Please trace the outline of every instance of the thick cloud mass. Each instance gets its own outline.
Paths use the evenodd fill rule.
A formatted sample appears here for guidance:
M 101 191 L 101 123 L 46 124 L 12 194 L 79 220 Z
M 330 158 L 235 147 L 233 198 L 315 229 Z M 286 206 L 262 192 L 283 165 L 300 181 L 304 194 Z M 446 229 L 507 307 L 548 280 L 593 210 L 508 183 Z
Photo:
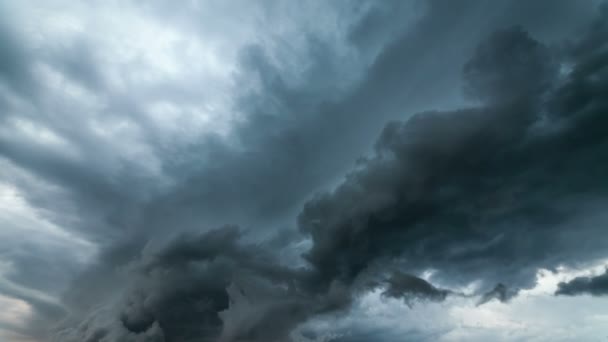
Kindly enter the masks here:
M 396 298 L 402 298 L 411 306 L 416 299 L 419 299 L 435 301 L 443 301 L 451 293 L 449 290 L 439 289 L 423 279 L 411 275 L 399 273 L 395 273 L 387 281 L 388 285 L 384 292 L 385 295 Z
M 556 291 L 556 295 L 563 295 L 572 296 L 585 294 L 589 294 L 593 296 L 601 296 L 608 295 L 608 271 L 603 274 L 593 277 L 577 277 L 568 282 L 562 282 L 558 284 L 558 290 Z
M 119 307 L 121 324 L 128 334 L 141 334 L 158 327 L 168 341 L 185 341 L 196 336 L 205 340 L 282 341 L 298 323 L 317 313 L 347 307 L 351 294 L 363 288 L 356 282 L 393 267 L 416 271 L 434 267 L 445 281 L 455 283 L 481 280 L 488 284 L 504 281 L 479 297 L 478 305 L 496 299 L 504 303 L 517 293 L 506 286 L 527 287 L 534 279 L 534 270 L 592 258 L 606 248 L 606 241 L 598 240 L 583 251 L 567 234 L 583 216 L 602 215 L 593 211 L 606 195 L 606 185 L 598 182 L 608 170 L 608 165 L 594 156 L 607 154 L 604 134 L 589 129 L 601 125 L 608 103 L 599 95 L 606 86 L 606 80 L 592 80 L 605 66 L 591 50 L 588 58 L 577 63 L 568 75 L 560 75 L 555 59 L 560 58 L 519 27 L 498 31 L 487 38 L 464 68 L 469 90 L 485 100 L 482 106 L 446 112 L 423 112 L 404 122 L 388 123 L 377 142 L 375 155 L 363 160 L 333 192 L 319 195 L 306 204 L 298 219 L 303 234 L 310 234 L 313 244 L 305 256 L 312 268 L 296 269 L 281 267 L 259 248 L 239 243 L 239 230 L 230 226 L 197 237 L 183 236 L 152 257 L 143 256 L 134 267 L 136 276 Z M 392 297 L 441 301 L 451 293 L 414 276 L 398 273 L 389 278 L 385 294 Z M 561 285 L 558 293 L 572 294 L 585 283 L 593 290 L 596 282 L 577 278 L 568 285 Z M 579 236 L 590 236 L 597 233 L 597 226 L 578 225 Z M 587 84 L 586 94 L 571 94 L 573 86 L 579 83 Z
M 348 294 L 339 288 L 333 288 L 323 294 L 308 290 L 308 270 L 283 267 L 260 246 L 243 243 L 240 231 L 236 226 L 220 228 L 198 236 L 184 235 L 155 252 L 150 252 L 131 262 L 127 269 L 128 279 L 123 285 L 124 290 L 117 302 L 103 306 L 103 311 L 93 313 L 92 321 L 99 320 L 101 315 L 109 315 L 110 326 L 86 321 L 75 328 L 70 327 L 60 328 L 55 341 L 81 341 L 104 335 L 128 341 L 149 338 L 165 341 L 284 341 L 295 326 L 314 314 L 345 307 L 348 302 Z
M 387 125 L 377 143 L 375 155 L 362 161 L 333 192 L 320 195 L 306 204 L 298 220 L 303 232 L 311 234 L 314 244 L 305 257 L 318 268 L 320 279 L 350 282 L 368 267 L 395 261 L 412 270 L 421 270 L 431 267 L 448 274 L 455 280 L 469 281 L 479 278 L 489 281 L 505 281 L 515 286 L 528 286 L 534 278 L 535 269 L 597 256 L 606 243 L 603 239 L 593 241 L 586 239 L 599 232 L 596 224 L 582 221 L 603 215 L 597 206 L 605 203 L 606 185 L 601 179 L 608 166 L 598 155 L 606 155 L 606 135 L 592 127 L 603 127 L 607 106 L 604 95 L 607 83 L 600 75 L 606 71 L 605 52 L 601 46 L 575 65 L 569 74 L 560 76 L 549 51 L 520 28 L 497 31 L 480 45 L 474 57 L 464 66 L 469 88 L 483 95 L 483 106 L 454 111 L 421 113 L 404 122 L 393 122 Z M 569 239 L 574 226 L 579 240 L 588 244 L 584 250 Z M 509 54 L 500 53 L 509 45 Z
M 482 295 L 477 304 L 477 305 L 481 305 L 486 303 L 494 299 L 496 299 L 501 302 L 507 302 L 512 298 L 518 293 L 515 291 L 511 291 L 503 284 L 499 284 L 490 291 L 487 292 Z
M 483 318 L 502 323 L 503 335 L 478 335 L 480 340 L 508 339 L 511 321 L 487 315 L 495 305 L 509 305 L 542 286 L 538 270 L 555 273 L 600 262 L 607 257 L 608 137 L 608 7 L 594 2 L 505 0 L 427 1 L 196 2 L 181 5 L 159 0 L 145 3 L 35 4 L 0 4 L 7 20 L 0 20 L 0 236 L 0 302 L 11 305 L 0 317 L 0 337 L 13 341 L 94 342 L 275 342 L 350 341 L 441 340 L 451 329 L 419 323 L 403 334 L 382 314 L 357 325 L 357 309 L 377 313 L 373 306 L 398 304 L 413 312 L 427 306 L 455 315 L 452 306 L 484 313 Z M 596 301 L 607 293 L 606 275 L 556 280 L 553 300 L 590 293 Z M 466 335 L 452 335 L 445 339 L 470 340 Z M 364 307 L 375 294 L 380 299 Z

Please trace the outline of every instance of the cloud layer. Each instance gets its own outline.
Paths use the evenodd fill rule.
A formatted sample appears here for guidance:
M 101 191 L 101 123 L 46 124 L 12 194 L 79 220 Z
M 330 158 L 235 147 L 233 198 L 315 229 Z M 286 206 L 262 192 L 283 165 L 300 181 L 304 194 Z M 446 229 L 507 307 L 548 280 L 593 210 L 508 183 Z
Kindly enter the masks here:
M 538 270 L 582 267 L 606 258 L 605 214 L 608 141 L 604 130 L 608 108 L 607 6 L 566 1 L 497 1 L 490 6 L 482 1 L 433 1 L 350 1 L 293 3 L 211 2 L 179 6 L 163 1 L 119 4 L 96 2 L 87 5 L 1 4 L 12 16 L 0 24 L 0 200 L 6 210 L 1 210 L 0 293 L 28 309 L 28 318 L 0 318 L 0 331 L 41 341 L 266 341 L 325 341 L 394 340 L 398 334 L 386 327 L 358 326 L 350 335 L 335 331 L 321 322 L 349 321 L 366 297 L 378 293 L 412 307 L 467 302 L 483 307 L 510 302 L 538 284 Z M 556 295 L 602 294 L 605 275 L 569 279 L 557 285 Z M 413 329 L 412 340 L 439 339 L 447 332 Z

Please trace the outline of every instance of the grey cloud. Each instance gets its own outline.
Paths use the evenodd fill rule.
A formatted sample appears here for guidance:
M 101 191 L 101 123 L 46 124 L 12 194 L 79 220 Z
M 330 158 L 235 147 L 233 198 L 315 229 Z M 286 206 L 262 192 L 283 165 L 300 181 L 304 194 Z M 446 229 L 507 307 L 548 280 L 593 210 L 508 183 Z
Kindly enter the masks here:
M 11 20 L 6 20 L 0 26 L 0 47 L 2 47 L 2 52 L 0 52 L 0 81 L 4 89 L 14 90 L 17 94 L 28 97 L 32 95 L 33 82 L 29 67 L 29 57 L 20 44 L 18 35 L 10 28 Z M 4 96 L 1 98 L 2 112 L 6 112 L 6 105 Z M 0 9 L 4 9 L 5 6 L 0 4 Z M 0 117 L 4 118 L 6 114 L 2 113 Z
M 386 296 L 396 298 L 401 298 L 411 307 L 416 300 L 427 300 L 440 302 L 446 299 L 452 292 L 449 290 L 438 288 L 425 280 L 412 275 L 396 272 L 387 281 L 388 285 L 383 294 Z
M 477 303 L 478 306 L 486 303 L 494 299 L 495 299 L 503 303 L 507 302 L 511 299 L 517 295 L 517 291 L 510 290 L 503 284 L 499 283 L 491 290 L 483 294 Z
M 178 187 L 153 204 L 153 221 L 173 220 L 177 217 L 200 216 L 201 209 L 210 216 L 220 216 L 212 224 L 223 224 L 224 216 L 230 215 L 233 222 L 250 226 L 253 220 L 259 223 L 288 220 L 297 213 L 298 207 L 309 195 L 335 182 L 343 171 L 371 145 L 387 120 L 400 117 L 436 101 L 435 94 L 440 93 L 451 99 L 445 104 L 453 104 L 459 95 L 461 65 L 466 62 L 479 37 L 470 34 L 469 25 L 488 25 L 487 31 L 494 28 L 483 19 L 483 14 L 504 19 L 504 25 L 519 24 L 519 19 L 511 14 L 495 12 L 492 6 L 469 1 L 455 7 L 448 2 L 437 1 L 407 5 L 397 1 L 384 4 L 357 5 L 369 10 L 351 24 L 353 35 L 362 30 L 389 31 L 394 34 L 378 33 L 385 42 L 378 47 L 372 42 L 357 41 L 358 53 L 372 59 L 359 64 L 335 59 L 335 42 L 325 40 L 313 33 L 304 36 L 306 62 L 298 87 L 289 73 L 272 63 L 272 57 L 264 46 L 252 45 L 242 51 L 242 67 L 246 72 L 242 83 L 259 78 L 262 90 L 240 94 L 237 108 L 247 113 L 246 120 L 234 128 L 235 149 L 211 138 L 194 144 L 192 149 L 177 152 L 184 162 L 167 163 L 167 172 L 183 180 Z M 371 28 L 366 23 L 367 17 L 389 16 Z M 513 12 L 524 12 L 528 5 L 520 1 L 510 7 Z M 340 88 L 340 81 L 362 73 L 350 84 Z M 391 18 L 401 21 L 404 16 L 413 21 L 401 28 Z M 355 5 L 345 5 L 339 9 L 348 14 Z M 437 59 L 446 55 L 453 56 L 449 64 Z M 419 15 L 411 15 L 407 11 L 420 6 Z M 166 207 L 179 212 L 168 216 Z M 289 42 L 280 47 L 290 52 Z M 466 32 L 467 39 L 454 41 Z M 287 54 L 286 58 L 302 58 Z M 556 14 L 565 15 L 556 7 Z
M 573 296 L 587 294 L 594 296 L 603 296 L 608 295 L 608 270 L 602 274 L 597 276 L 581 277 L 577 277 L 567 282 L 561 282 L 558 284 L 558 288 L 555 293 L 557 295 Z
M 448 296 L 453 296 L 465 298 L 475 297 L 477 296 L 467 294 L 449 289 L 439 288 L 424 279 L 411 275 L 398 272 L 394 272 L 386 282 L 387 285 L 382 294 L 389 297 L 403 299 L 411 309 L 416 302 L 423 301 L 442 302 L 448 298 Z M 480 294 L 476 304 L 478 306 L 482 305 L 495 299 L 503 303 L 508 302 L 517 295 L 518 291 L 507 288 L 504 284 L 499 283 L 492 289 L 484 293 Z
M 66 308 L 60 303 L 42 292 L 34 290 L 25 289 L 7 280 L 0 279 L 0 291 L 8 296 L 22 300 L 33 306 L 37 314 L 48 317 L 53 317 L 66 313 Z
M 192 340 L 213 341 L 285 341 L 294 326 L 313 314 L 344 306 L 339 299 L 341 295 L 338 288 L 325 293 L 316 293 L 308 290 L 308 271 L 283 267 L 269 254 L 253 245 L 244 243 L 238 227 L 223 227 L 198 236 L 188 235 L 181 236 L 158 251 L 148 252 L 130 263 L 131 275 L 124 286 L 126 290 L 117 301 L 113 300 L 113 307 L 108 308 L 113 325 L 109 328 L 102 324 L 95 313 L 86 329 L 68 327 L 60 327 L 57 336 L 73 336 L 73 341 L 78 341 L 92 334 L 111 334 L 124 337 L 150 334 L 151 328 L 161 334 L 166 341 L 188 341 Z M 108 300 L 115 298 L 109 293 Z
M 473 58 L 464 65 L 464 77 L 467 87 L 465 91 L 473 96 L 489 102 L 511 101 L 525 96 L 537 97 L 553 83 L 556 76 L 557 64 L 549 49 L 533 39 L 527 38 L 527 34 L 521 26 L 512 29 L 495 32 L 492 37 L 479 45 Z
M 446 0 L 406 4 L 397 1 L 380 4 L 341 2 L 330 10 L 357 15 L 338 24 L 348 42 L 337 42 L 316 31 L 303 32 L 303 41 L 287 38 L 277 43 L 281 58 L 278 66 L 274 49 L 259 42 L 242 50 L 237 81 L 236 110 L 245 113 L 227 137 L 208 136 L 177 143 L 142 114 L 150 98 L 199 105 L 206 97 L 197 80 L 169 81 L 122 94 L 107 83 L 93 48 L 84 41 L 65 49 L 59 48 L 39 58 L 72 80 L 108 99 L 107 107 L 95 119 L 124 121 L 142 135 L 136 139 L 144 144 L 160 167 L 160 176 L 146 172 L 135 157 L 123 157 L 86 123 L 85 108 L 48 101 L 26 113 L 27 117 L 66 138 L 81 154 L 76 159 L 13 132 L 0 136 L 0 154 L 19 168 L 61 189 L 53 194 L 28 181 L 18 184 L 31 204 L 52 213 L 53 221 L 100 244 L 101 258 L 77 279 L 64 300 L 76 316 L 88 319 L 68 323 L 59 340 L 177 340 L 196 335 L 231 340 L 281 340 L 298 323 L 314 314 L 347 308 L 365 270 L 399 265 L 412 274 L 430 266 L 438 268 L 442 283 L 464 283 L 481 277 L 489 284 L 528 285 L 537 267 L 597 256 L 606 244 L 596 238 L 582 253 L 572 246 L 570 228 L 584 214 L 588 219 L 579 236 L 593 236 L 593 221 L 606 219 L 598 213 L 607 187 L 597 183 L 607 166 L 595 157 L 602 154 L 605 78 L 602 74 L 606 61 L 598 43 L 603 35 L 601 20 L 588 35 L 560 51 L 530 38 L 561 39 L 567 30 L 580 29 L 594 6 L 563 1 L 501 1 L 491 4 L 467 0 L 456 6 Z M 154 257 L 144 256 L 146 241 L 155 238 L 162 244 L 176 231 L 198 231 L 227 222 L 245 225 L 254 242 L 288 224 L 310 194 L 334 184 L 351 162 L 367 150 L 380 131 L 373 156 L 363 160 L 336 191 L 320 195 L 307 203 L 298 220 L 302 237 L 286 240 L 294 243 L 311 235 L 313 244 L 305 259 L 311 264 L 306 271 L 275 265 L 276 257 L 260 258 L 267 246 L 243 246 L 241 233 L 233 228 L 177 239 Z M 12 48 L 0 51 L 0 78 L 18 90 L 28 84 L 29 51 L 18 48 L 10 31 L 2 30 L 0 41 Z M 384 123 L 429 106 L 444 108 L 460 102 L 461 65 L 474 53 L 463 74 L 469 90 L 484 102 L 478 107 L 452 111 L 421 113 L 404 122 Z M 205 13 L 160 2 L 141 7 L 146 15 L 164 16 L 177 25 L 186 13 Z M 477 39 L 498 27 L 523 26 L 497 32 L 475 50 Z M 574 65 L 569 76 L 559 76 L 556 65 L 565 60 Z M 354 56 L 338 57 L 341 48 L 354 49 Z M 95 311 L 97 304 L 117 300 L 104 310 Z M 576 204 L 573 193 L 589 195 Z M 258 82 L 260 87 L 253 91 L 246 86 Z M 219 30 L 236 30 L 223 23 Z M 550 20 L 536 20 L 540 12 Z M 32 264 L 27 257 L 19 265 Z M 413 22 L 400 23 L 405 16 Z M 415 7 L 421 14 L 408 13 Z
M 63 290 L 63 274 L 76 274 L 80 266 L 78 260 L 73 260 L 78 254 L 61 254 L 57 253 L 66 245 L 55 246 L 51 245 L 53 241 L 48 237 L 42 241 L 38 241 L 34 243 L 27 241 L 11 246 L 0 246 L 0 256 L 11 261 L 11 269 L 3 275 L 7 280 L 33 290 L 42 291 L 51 296 L 58 296 Z M 38 251 L 35 255 L 30 251 L 34 249 Z M 44 247 L 44 242 L 50 243 Z
M 566 158 L 578 163 L 585 162 L 588 170 L 604 170 L 605 166 L 579 156 L 603 150 L 594 140 L 579 146 L 570 146 L 570 154 L 555 156 L 545 152 L 548 145 L 570 142 L 565 136 L 580 129 L 576 116 L 597 115 L 597 111 L 572 111 L 564 128 L 554 131 L 553 122 L 537 127 L 546 102 L 555 107 L 552 96 L 566 91 L 581 75 L 577 70 L 588 67 L 583 61 L 563 83 L 544 81 L 558 78 L 557 68 L 532 74 L 528 65 L 518 68 L 519 63 L 536 65 L 545 55 L 536 52 L 543 48 L 523 30 L 516 28 L 492 34 L 464 70 L 468 74 L 479 64 L 473 83 L 480 79 L 491 89 L 511 88 L 523 77 L 514 74 L 508 62 L 531 77 L 525 81 L 535 85 L 505 98 L 484 97 L 487 102 L 481 107 L 449 112 L 421 113 L 404 123 L 394 122 L 386 126 L 376 144 L 376 155 L 363 161 L 333 193 L 322 194 L 307 203 L 299 218 L 301 231 L 312 236 L 313 246 L 305 256 L 313 268 L 292 269 L 281 266 L 261 249 L 243 243 L 237 227 L 225 227 L 199 236 L 183 235 L 160 251 L 135 262 L 135 276 L 128 280 L 124 299 L 119 301 L 120 321 L 127 334 L 143 334 L 157 322 L 166 340 L 187 340 L 191 338 L 232 341 L 242 340 L 279 341 L 286 339 L 296 325 L 319 313 L 347 308 L 354 293 L 361 290 L 357 280 L 370 268 L 381 269 L 394 261 L 406 269 L 417 270 L 432 267 L 450 276 L 449 281 L 482 279 L 486 284 L 503 278 L 516 286 L 528 285 L 535 269 L 590 256 L 577 254 L 578 247 L 556 238 L 548 241 L 546 235 L 552 229 L 565 229 L 580 209 L 567 205 L 571 194 L 583 190 L 601 198 L 603 187 L 591 188 L 586 177 L 569 168 L 553 171 L 564 185 L 557 187 L 544 177 L 547 168 Z M 410 304 L 415 300 L 443 301 L 451 292 L 434 286 L 419 278 L 404 274 L 397 274 L 387 280 L 386 295 L 403 299 Z M 494 299 L 505 302 L 517 293 L 500 284 L 480 296 L 478 306 Z M 495 67 L 487 61 L 493 47 L 500 51 L 506 44 L 520 48 Z M 562 248 L 558 260 L 550 257 Z M 506 271 L 500 267 L 510 262 Z
M 125 328 L 112 318 L 114 314 L 109 308 L 98 308 L 91 312 L 85 317 L 81 317 L 75 327 L 64 328 L 60 328 L 52 338 L 52 341 L 63 342 L 79 341 L 94 342 L 108 341 L 131 342 L 165 342 L 163 333 L 157 323 L 153 323 L 146 331 L 139 334 L 132 333 Z
M 569 205 L 570 196 L 581 191 L 603 198 L 603 187 L 591 187 L 590 180 L 571 168 L 557 169 L 548 180 L 541 176 L 565 159 L 601 174 L 606 166 L 584 156 L 601 154 L 602 135 L 579 145 L 570 145 L 569 135 L 581 129 L 579 119 L 586 117 L 596 123 L 598 108 L 587 110 L 580 101 L 598 101 L 591 91 L 590 99 L 575 100 L 563 121 L 556 110 L 550 110 L 549 124 L 538 124 L 550 106 L 565 111 L 560 93 L 564 93 L 584 76 L 575 71 L 589 66 L 583 60 L 567 79 L 559 79 L 556 68 L 534 69 L 550 52 L 521 29 L 515 28 L 491 35 L 465 69 L 473 89 L 492 88 L 491 96 L 482 96 L 486 103 L 479 107 L 447 112 L 423 112 L 404 123 L 394 122 L 386 126 L 377 142 L 375 155 L 361 161 L 358 166 L 334 192 L 320 195 L 307 203 L 299 218 L 301 231 L 312 236 L 313 246 L 305 256 L 313 268 L 302 272 L 261 262 L 238 243 L 239 235 L 233 228 L 222 229 L 200 238 L 181 238 L 158 256 L 142 263 L 143 267 L 134 288 L 128 291 L 121 316 L 123 326 L 133 334 L 147 330 L 157 321 L 167 340 L 198 336 L 231 340 L 245 339 L 282 340 L 297 323 L 319 312 L 347 307 L 356 282 L 366 269 L 394 262 L 412 271 L 433 267 L 451 283 L 482 279 L 488 283 L 504 280 L 515 285 L 528 285 L 536 268 L 585 257 L 605 246 L 599 241 L 583 256 L 563 235 L 571 222 L 576 222 L 578 208 Z M 205 172 L 183 183 L 184 191 L 177 191 L 161 201 L 160 209 L 152 218 L 162 216 L 177 203 L 200 203 L 210 196 L 206 191 L 224 182 L 225 170 L 239 170 L 239 165 L 260 165 L 250 174 L 266 176 L 266 166 L 293 167 L 308 160 L 291 158 L 307 156 L 308 146 L 292 143 L 309 136 L 317 120 L 296 120 L 291 127 L 288 119 L 258 114 L 248 127 L 263 127 L 278 134 L 266 136 L 262 131 L 242 138 L 251 139 L 252 158 L 265 155 L 254 151 L 256 146 L 272 148 L 272 163 L 243 163 L 241 157 L 221 148 L 211 153 L 227 153 L 225 159 L 233 168 L 219 167 L 216 178 Z M 370 72 L 370 78 L 354 93 L 363 96 L 370 89 L 371 102 L 363 103 L 359 100 L 327 105 L 329 112 L 343 113 L 344 108 L 372 109 L 375 93 L 379 102 L 385 93 L 371 91 L 371 84 L 391 84 L 391 76 L 379 71 L 390 54 L 386 51 Z M 262 71 L 270 94 L 281 94 L 280 109 L 307 108 L 270 68 Z M 439 299 L 445 292 L 421 281 L 414 281 L 414 295 Z M 503 46 L 514 46 L 518 51 L 496 65 L 493 59 Z M 255 177 L 255 182 L 239 194 L 259 194 L 267 183 Z M 483 298 L 507 299 L 507 290 L 499 286 L 488 292 Z M 204 324 L 167 316 L 164 312 L 182 312 L 178 317 L 205 317 Z M 249 55 L 258 66 L 264 66 L 262 52 L 251 50 Z M 523 92 L 509 93 L 525 75 L 529 73 L 528 86 L 517 88 Z M 287 190 L 282 178 L 272 174 L 279 191 Z M 233 282 L 232 276 L 237 273 L 249 274 L 252 278 Z M 230 197 L 220 196 L 216 203 L 222 210 Z M 546 236 L 553 229 L 560 229 L 554 240 L 547 241 Z M 348 119 L 340 113 L 329 128 Z M 567 153 L 550 153 L 554 147 L 562 145 Z M 396 281 L 388 287 L 396 291 L 401 282 Z M 285 199 L 280 193 L 270 192 L 268 196 Z M 278 330 L 264 328 L 274 321 Z M 500 88 L 510 95 L 499 99 Z M 517 73 L 502 66 L 512 63 Z M 325 135 L 313 135 L 323 143 Z M 205 184 L 203 193 L 195 184 Z M 181 298 L 195 298 L 185 304 Z M 553 186 L 558 178 L 562 186 Z M 251 322 L 248 317 L 261 317 Z
M 480 10 L 474 1 L 455 8 L 443 2 L 429 2 L 420 18 L 414 17 L 411 33 L 408 26 L 402 33 L 391 19 L 377 22 L 374 30 L 394 32 L 385 44 L 375 48 L 381 52 L 357 85 L 348 85 L 344 92 L 334 92 L 331 85 L 354 71 L 346 65 L 339 65 L 333 58 L 332 42 L 326 42 L 311 32 L 307 49 L 312 66 L 304 72 L 304 86 L 291 87 L 285 76 L 269 62 L 263 50 L 253 48 L 244 53 L 244 68 L 259 71 L 263 78 L 262 94 L 242 94 L 241 107 L 248 114 L 246 123 L 234 129 L 234 135 L 245 149 L 235 149 L 219 139 L 204 139 L 176 147 L 160 140 L 155 128 L 141 114 L 140 102 L 146 101 L 138 96 L 167 98 L 182 103 L 204 98 L 196 83 L 188 84 L 191 89 L 168 84 L 149 94 L 130 94 L 131 100 L 109 88 L 97 66 L 96 57 L 86 42 L 77 42 L 47 55 L 48 61 L 68 76 L 108 97 L 111 102 L 104 116 L 112 113 L 145 131 L 144 141 L 150 142 L 169 177 L 178 180 L 176 187 L 164 193 L 157 188 L 160 181 L 151 176 L 134 176 L 141 170 L 129 161 L 110 158 L 112 152 L 101 147 L 103 143 L 87 130 L 83 121 L 77 130 L 50 115 L 43 122 L 75 144 L 88 158 L 74 161 L 15 139 L 6 139 L 4 154 L 13 162 L 68 190 L 68 199 L 76 204 L 88 224 L 61 222 L 66 226 L 104 240 L 119 230 L 176 225 L 194 227 L 193 221 L 207 220 L 209 224 L 222 224 L 228 214 L 238 223 L 251 224 L 251 219 L 284 221 L 297 211 L 297 207 L 310 193 L 334 181 L 341 171 L 369 145 L 385 120 L 432 100 L 437 92 L 449 93 L 449 89 L 457 89 L 459 64 L 464 61 L 476 38 L 472 36 L 466 42 L 452 43 L 458 30 L 445 31 L 445 27 L 460 28 L 459 23 L 474 23 Z M 452 54 L 456 59 L 434 75 L 424 74 L 420 70 L 434 70 L 409 61 L 416 61 L 425 65 L 444 65 L 426 57 L 440 54 Z M 387 3 L 388 10 L 371 4 L 360 7 L 371 8 L 374 16 L 407 14 L 409 7 L 396 3 Z M 191 8 L 169 9 L 161 2 L 145 10 L 154 15 L 172 10 L 189 12 Z M 370 29 L 363 18 L 360 23 L 354 18 L 353 31 Z M 515 15 L 491 13 L 515 24 L 519 20 Z M 348 13 L 354 5 L 347 2 L 336 6 Z M 526 4 L 513 5 L 513 13 L 524 12 Z M 51 201 L 36 204 L 59 211 Z M 359 47 L 363 54 L 375 44 L 370 43 Z M 80 116 L 66 111 L 65 115 L 80 122 Z M 28 191 L 28 196 L 35 200 L 36 194 Z M 551 6 L 558 14 L 561 6 Z M 337 136 L 333 133 L 338 129 L 343 133 Z M 148 203 L 151 196 L 160 197 Z M 129 187 L 129 195 L 122 191 Z
M 321 194 L 306 204 L 299 218 L 301 230 L 312 235 L 314 245 L 306 257 L 318 270 L 321 281 L 340 280 L 349 283 L 375 264 L 397 260 L 412 271 L 430 267 L 438 269 L 451 281 L 469 281 L 478 278 L 491 282 L 507 281 L 515 286 L 530 286 L 534 279 L 534 269 L 576 260 L 596 257 L 605 246 L 598 240 L 582 252 L 577 244 L 565 240 L 566 233 L 589 215 L 601 216 L 601 211 L 588 212 L 595 202 L 605 197 L 606 186 L 599 175 L 606 171 L 606 163 L 590 156 L 604 153 L 605 134 L 593 129 L 602 125 L 606 103 L 600 95 L 606 81 L 597 77 L 607 62 L 600 52 L 594 60 L 582 59 L 566 79 L 551 83 L 546 81 L 558 77 L 556 68 L 533 72 L 527 71 L 546 62 L 545 50 L 524 31 L 516 28 L 493 33 L 480 47 L 464 71 L 472 83 L 471 89 L 495 89 L 491 93 L 513 94 L 504 99 L 489 95 L 484 106 L 456 111 L 420 113 L 406 122 L 394 122 L 386 126 L 376 145 L 376 155 L 361 162 L 333 192 Z M 502 50 L 506 45 L 515 48 L 493 67 L 491 49 Z M 579 234 L 587 236 L 598 232 L 592 225 L 579 227 Z M 526 93 L 509 93 L 514 87 Z M 576 206 L 571 203 L 575 198 L 581 202 Z M 586 80 L 593 75 L 595 81 Z

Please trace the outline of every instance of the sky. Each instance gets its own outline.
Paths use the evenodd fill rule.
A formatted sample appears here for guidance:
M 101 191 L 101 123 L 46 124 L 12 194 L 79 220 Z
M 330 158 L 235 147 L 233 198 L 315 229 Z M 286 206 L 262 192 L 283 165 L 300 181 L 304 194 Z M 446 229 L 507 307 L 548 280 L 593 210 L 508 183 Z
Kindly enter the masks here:
M 608 337 L 608 160 L 608 2 L 589 0 L 472 0 L 200 1 L 0 0 L 0 342 L 329 342 L 400 341 L 605 341 Z

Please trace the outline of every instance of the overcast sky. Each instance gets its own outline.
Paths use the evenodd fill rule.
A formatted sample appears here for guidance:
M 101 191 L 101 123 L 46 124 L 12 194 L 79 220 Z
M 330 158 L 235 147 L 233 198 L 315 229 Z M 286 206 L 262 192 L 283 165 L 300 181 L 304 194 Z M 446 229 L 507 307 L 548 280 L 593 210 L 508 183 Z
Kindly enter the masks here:
M 428 341 L 606 341 L 608 331 L 608 3 L 590 0 L 443 0 L 229 1 L 0 0 L 0 342 L 299 342 Z

